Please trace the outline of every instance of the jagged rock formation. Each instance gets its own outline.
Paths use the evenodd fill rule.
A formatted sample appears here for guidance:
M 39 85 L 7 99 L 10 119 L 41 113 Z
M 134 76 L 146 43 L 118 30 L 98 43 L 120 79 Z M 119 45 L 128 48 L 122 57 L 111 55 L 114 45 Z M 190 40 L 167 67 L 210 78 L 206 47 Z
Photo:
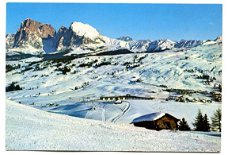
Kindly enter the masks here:
M 63 26 L 56 32 L 54 28 L 49 24 L 44 24 L 28 18 L 23 21 L 19 29 L 15 35 L 11 34 L 6 36 L 6 43 L 7 53 L 11 53 L 16 52 L 34 54 L 48 53 L 67 49 L 71 49 L 75 52 L 85 51 L 88 52 L 98 52 L 113 51 L 121 49 L 125 49 L 129 50 L 133 52 L 155 52 L 173 49 L 178 48 L 190 48 L 195 47 L 199 45 L 205 44 L 217 43 L 222 41 L 222 37 L 219 37 L 215 40 L 210 42 L 198 40 L 182 40 L 178 42 L 166 39 L 152 41 L 148 40 L 140 40 L 136 41 L 131 38 L 132 37 L 126 36 L 115 39 L 109 38 L 99 33 L 96 29 L 89 25 L 78 22 L 72 22 L 69 28 Z
M 49 24 L 43 24 L 41 23 L 28 18 L 29 19 L 24 20 L 21 25 L 19 29 L 16 34 L 15 34 L 13 47 L 18 47 L 29 48 L 29 46 L 33 46 L 31 47 L 42 50 L 44 48 L 45 50 L 45 47 L 43 47 L 43 39 L 50 39 L 54 37 L 55 33 L 55 31 L 53 27 Z

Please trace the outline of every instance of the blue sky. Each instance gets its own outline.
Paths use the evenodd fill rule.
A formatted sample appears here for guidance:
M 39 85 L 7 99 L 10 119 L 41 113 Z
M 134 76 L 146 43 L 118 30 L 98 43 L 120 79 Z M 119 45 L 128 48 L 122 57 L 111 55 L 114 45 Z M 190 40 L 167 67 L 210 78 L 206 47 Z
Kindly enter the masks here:
M 45 23 L 50 23 L 57 31 L 62 25 L 69 27 L 73 21 L 77 21 L 89 24 L 97 29 L 102 34 L 114 38 L 127 35 L 136 40 L 143 39 L 152 39 L 150 40 L 168 38 L 173 40 L 188 39 L 213 39 L 222 34 L 222 5 L 216 4 L 174 4 L 104 4 L 62 3 L 7 3 L 7 22 L 6 20 L 7 33 L 15 33 L 24 19 L 29 18 Z

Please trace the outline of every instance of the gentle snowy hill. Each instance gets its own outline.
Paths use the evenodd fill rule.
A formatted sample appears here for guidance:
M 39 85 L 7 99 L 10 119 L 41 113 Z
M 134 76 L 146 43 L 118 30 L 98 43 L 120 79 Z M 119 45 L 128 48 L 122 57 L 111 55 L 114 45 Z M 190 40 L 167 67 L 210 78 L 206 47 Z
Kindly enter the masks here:
M 220 135 L 213 136 L 207 133 L 171 131 L 167 130 L 160 131 L 146 130 L 148 129 L 134 127 L 133 125 L 108 123 L 99 121 L 80 119 L 62 115 L 54 114 L 42 111 L 7 100 L 6 103 L 6 150 L 48 150 L 55 151 L 53 150 L 64 151 L 139 151 L 182 152 L 220 152 Z

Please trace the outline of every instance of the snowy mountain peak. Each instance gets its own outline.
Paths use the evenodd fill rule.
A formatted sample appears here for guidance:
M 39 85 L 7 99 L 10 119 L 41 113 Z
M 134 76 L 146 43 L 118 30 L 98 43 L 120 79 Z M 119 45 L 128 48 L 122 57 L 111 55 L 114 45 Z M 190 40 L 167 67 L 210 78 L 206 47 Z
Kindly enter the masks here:
M 81 36 L 85 36 L 83 37 L 94 39 L 98 37 L 99 37 L 100 34 L 99 33 L 96 29 L 91 26 L 90 25 L 79 22 L 73 22 L 71 25 L 71 29 L 77 34 L 75 35 Z
M 215 40 L 217 42 L 222 42 L 222 36 L 218 36 Z
M 117 38 L 117 40 L 128 41 L 133 41 L 133 39 L 131 37 L 127 36 L 124 36 Z
M 183 39 L 181 40 L 175 44 L 175 48 L 190 48 L 195 47 L 202 44 L 204 42 L 200 40 L 185 40 Z
M 156 40 L 150 43 L 148 49 L 148 51 L 161 51 L 168 50 L 174 48 L 174 46 L 176 42 L 175 42 L 171 40 L 165 39 L 161 39 L 163 40 Z

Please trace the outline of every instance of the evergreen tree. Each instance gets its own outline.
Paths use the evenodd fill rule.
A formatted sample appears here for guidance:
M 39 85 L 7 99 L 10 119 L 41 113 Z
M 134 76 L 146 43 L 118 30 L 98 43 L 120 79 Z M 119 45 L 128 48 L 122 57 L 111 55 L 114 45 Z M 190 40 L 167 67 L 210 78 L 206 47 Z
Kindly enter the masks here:
M 212 121 L 212 129 L 213 131 L 217 131 L 221 132 L 221 109 L 217 109 L 214 114 L 212 118 L 211 117 Z
M 23 90 L 22 89 L 18 84 L 17 86 L 16 82 L 12 82 L 9 86 L 6 87 L 6 92 L 19 90 Z
M 184 131 L 190 131 L 191 130 L 187 122 L 183 117 L 182 119 L 179 123 L 179 130 Z
M 193 122 L 193 126 L 194 126 L 196 131 L 203 131 L 203 129 L 204 123 L 203 125 L 204 119 L 200 110 L 199 110 L 194 123 Z
M 210 124 L 206 113 L 203 118 L 203 127 L 202 131 L 210 131 Z

